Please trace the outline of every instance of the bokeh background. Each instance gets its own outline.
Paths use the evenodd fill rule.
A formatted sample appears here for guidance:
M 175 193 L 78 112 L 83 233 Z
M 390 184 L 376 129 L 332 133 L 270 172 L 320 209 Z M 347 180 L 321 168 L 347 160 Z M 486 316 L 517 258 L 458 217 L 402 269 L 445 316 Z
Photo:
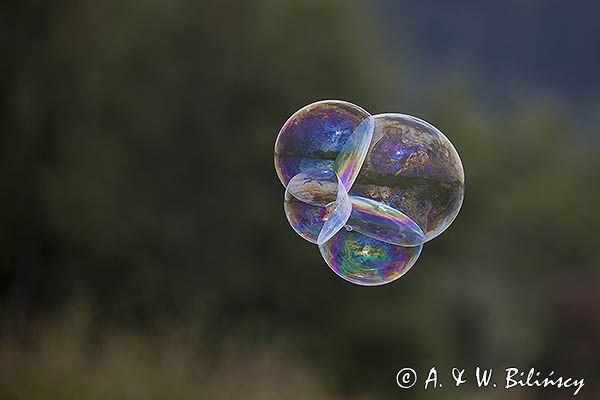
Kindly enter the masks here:
M 600 6 L 591 1 L 434 1 L 272 0 L 22 1 L 0 5 L 0 284 L 0 399 L 393 399 L 398 398 L 571 399 L 571 390 L 475 390 L 472 385 L 435 392 L 416 388 L 403 392 L 394 383 L 397 370 L 411 366 L 422 374 L 434 364 L 450 387 L 450 367 L 503 369 L 512 365 L 587 379 L 579 398 L 600 397 L 600 244 L 597 230 L 600 223 L 600 73 Z M 319 99 L 343 99 L 359 104 L 374 113 L 395 111 L 416 115 L 436 125 L 451 139 L 462 157 L 466 175 L 466 196 L 460 216 L 443 236 L 426 245 L 417 265 L 402 279 L 377 289 L 354 286 L 336 277 L 323 262 L 316 247 L 298 237 L 287 224 L 282 205 L 283 190 L 273 170 L 273 145 L 280 127 L 294 110 Z

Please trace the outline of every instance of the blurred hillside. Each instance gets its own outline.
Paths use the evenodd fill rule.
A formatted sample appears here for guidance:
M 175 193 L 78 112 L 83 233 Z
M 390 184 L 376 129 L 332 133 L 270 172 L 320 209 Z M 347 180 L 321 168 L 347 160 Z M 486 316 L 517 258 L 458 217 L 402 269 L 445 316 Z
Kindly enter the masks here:
M 594 21 L 600 10 L 600 4 L 584 0 L 565 1 L 555 0 L 512 0 L 497 2 L 483 2 L 475 0 L 434 1 L 376 0 L 370 5 L 380 17 L 382 29 L 386 32 L 385 39 L 390 50 L 396 54 L 407 53 L 411 57 L 402 57 L 410 72 L 400 85 L 416 89 L 423 86 L 435 86 L 439 78 L 450 79 L 454 74 L 467 75 L 477 89 L 479 100 L 493 108 L 518 106 L 522 97 L 536 93 L 561 99 L 569 106 L 568 110 L 581 119 L 592 113 L 598 113 L 600 102 L 600 78 L 597 72 L 600 68 L 600 25 Z
M 476 94 L 468 74 L 422 87 L 415 101 L 397 85 L 413 66 L 387 47 L 391 41 L 371 4 L 351 1 L 132 1 L 117 2 L 65 1 L 50 3 L 31 1 L 2 5 L 1 21 L 5 31 L 1 68 L 0 205 L 0 398 L 28 399 L 81 398 L 261 398 L 394 398 L 401 395 L 393 377 L 402 367 L 534 366 L 592 379 L 600 375 L 599 351 L 600 249 L 594 229 L 600 222 L 600 151 L 596 127 L 576 120 L 562 102 L 536 94 L 522 95 L 511 109 L 496 113 Z M 273 146 L 279 128 L 291 113 L 314 100 L 336 98 L 356 102 L 372 112 L 396 111 L 416 115 L 438 126 L 458 148 L 466 172 L 466 196 L 462 211 L 448 232 L 425 247 L 417 266 L 400 280 L 377 289 L 348 285 L 329 271 L 315 247 L 299 238 L 287 225 L 282 206 L 283 191 L 273 168 Z M 519 393 L 521 399 L 561 399 L 566 393 L 530 390 Z M 464 390 L 459 395 L 485 399 L 495 394 Z M 418 389 L 406 393 L 416 398 L 438 398 Z M 600 389 L 592 384 L 581 392 L 593 399 Z

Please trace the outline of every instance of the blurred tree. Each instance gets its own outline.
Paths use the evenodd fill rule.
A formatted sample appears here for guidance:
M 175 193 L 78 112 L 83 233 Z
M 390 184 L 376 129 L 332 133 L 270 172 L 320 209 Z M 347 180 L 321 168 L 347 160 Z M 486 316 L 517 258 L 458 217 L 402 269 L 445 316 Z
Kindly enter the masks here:
M 273 177 L 271 151 L 277 130 L 291 110 L 320 97 L 373 99 L 378 79 L 368 60 L 372 58 L 367 22 L 357 6 L 341 1 L 295 3 L 291 1 L 225 2 L 109 2 L 66 2 L 50 5 L 28 1 L 6 8 L 5 17 L 16 41 L 8 46 L 3 84 L 5 109 L 2 165 L 3 202 L 3 298 L 17 309 L 34 310 L 77 297 L 88 298 L 102 314 L 110 318 L 143 320 L 164 312 L 185 312 L 196 303 L 204 304 L 213 296 L 227 299 L 226 288 L 236 292 L 239 285 L 252 287 L 277 271 L 291 257 L 277 246 L 287 227 L 272 223 L 273 210 L 279 209 L 280 189 Z

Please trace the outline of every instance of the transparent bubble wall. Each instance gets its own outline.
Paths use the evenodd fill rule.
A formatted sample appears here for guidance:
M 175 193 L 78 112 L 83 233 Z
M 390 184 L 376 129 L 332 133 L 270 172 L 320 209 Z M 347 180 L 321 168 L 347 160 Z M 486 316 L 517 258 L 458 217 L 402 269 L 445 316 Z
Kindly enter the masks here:
M 399 278 L 413 266 L 420 254 L 424 243 L 440 235 L 452 222 L 459 212 L 464 196 L 464 172 L 458 153 L 451 143 L 437 128 L 422 120 L 408 115 L 388 113 L 373 116 L 363 109 L 351 103 L 336 100 L 315 102 L 304 107 L 292 115 L 280 130 L 275 146 L 275 167 L 279 178 L 285 188 L 284 209 L 289 223 L 300 236 L 317 245 L 328 266 L 339 276 L 355 284 L 370 286 L 385 284 Z

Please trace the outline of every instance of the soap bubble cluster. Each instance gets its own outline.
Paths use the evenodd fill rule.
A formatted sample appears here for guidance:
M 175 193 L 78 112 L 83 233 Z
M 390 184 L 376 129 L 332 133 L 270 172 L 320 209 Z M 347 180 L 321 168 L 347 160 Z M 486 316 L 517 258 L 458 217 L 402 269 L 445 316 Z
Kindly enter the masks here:
M 311 103 L 293 114 L 281 128 L 275 144 L 275 167 L 279 178 L 285 188 L 284 203 L 285 214 L 292 228 L 303 238 L 318 245 L 320 252 L 331 269 L 342 278 L 359 285 L 372 286 L 385 284 L 399 278 L 413 266 L 420 254 L 424 243 L 440 235 L 452 222 L 459 212 L 464 196 L 464 172 L 459 156 L 452 144 L 439 130 L 427 122 L 411 116 L 393 113 L 372 115 L 358 106 L 347 102 L 334 100 Z

